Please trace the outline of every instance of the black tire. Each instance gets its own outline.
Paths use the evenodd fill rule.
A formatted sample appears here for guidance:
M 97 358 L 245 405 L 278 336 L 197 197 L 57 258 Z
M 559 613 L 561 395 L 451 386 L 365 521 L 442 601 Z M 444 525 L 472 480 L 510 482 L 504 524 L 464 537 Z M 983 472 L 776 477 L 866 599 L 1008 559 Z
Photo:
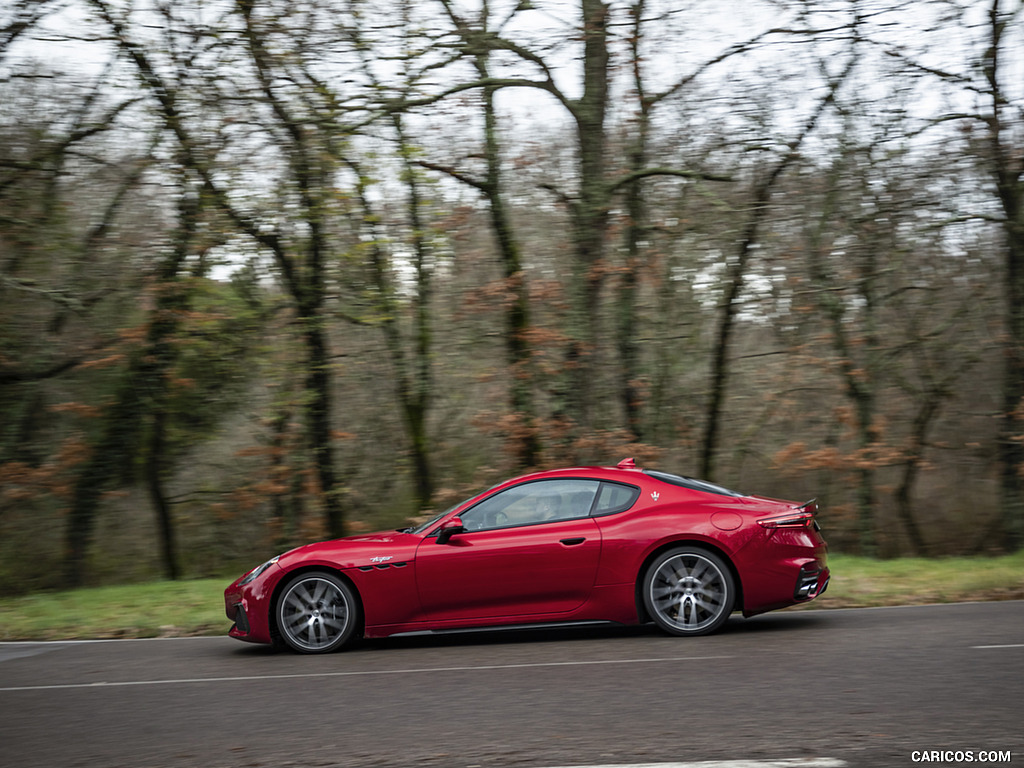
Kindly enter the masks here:
M 359 624 L 360 612 L 359 605 L 350 586 L 338 576 L 325 571 L 313 571 L 299 574 L 286 583 L 280 594 L 275 610 L 276 625 L 281 639 L 288 647 L 297 652 L 307 654 L 327 653 L 341 649 L 352 640 Z
M 721 628 L 732 612 L 736 597 L 736 590 L 731 570 L 719 556 L 699 546 L 680 546 L 664 552 L 653 561 L 645 572 L 642 585 L 642 595 L 647 612 L 659 627 L 670 634 L 681 636 L 695 636 L 709 634 Z

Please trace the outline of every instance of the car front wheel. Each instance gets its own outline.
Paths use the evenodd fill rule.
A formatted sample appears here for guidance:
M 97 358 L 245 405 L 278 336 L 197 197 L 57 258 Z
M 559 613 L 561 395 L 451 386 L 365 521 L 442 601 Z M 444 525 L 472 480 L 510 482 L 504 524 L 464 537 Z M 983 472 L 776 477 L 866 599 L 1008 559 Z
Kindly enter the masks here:
M 688 636 L 708 634 L 720 628 L 731 614 L 735 598 L 734 580 L 728 567 L 719 556 L 699 547 L 679 547 L 667 551 L 653 561 L 645 573 L 642 590 L 645 607 L 659 627 L 673 635 Z
M 298 575 L 285 585 L 276 607 L 276 623 L 282 640 L 295 651 L 309 654 L 330 652 L 340 649 L 353 637 L 358 623 L 359 607 L 352 590 L 341 578 L 326 572 L 309 572 Z

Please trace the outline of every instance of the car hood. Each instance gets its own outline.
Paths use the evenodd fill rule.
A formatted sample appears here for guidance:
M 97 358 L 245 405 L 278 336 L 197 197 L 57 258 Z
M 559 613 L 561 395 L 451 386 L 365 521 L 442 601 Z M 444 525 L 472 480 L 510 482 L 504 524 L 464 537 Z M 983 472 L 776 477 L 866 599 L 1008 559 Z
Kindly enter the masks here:
M 353 536 L 301 546 L 282 555 L 278 562 L 280 567 L 287 569 L 306 564 L 322 564 L 337 568 L 370 567 L 407 562 L 413 559 L 417 547 L 422 537 L 404 532 L 391 531 Z

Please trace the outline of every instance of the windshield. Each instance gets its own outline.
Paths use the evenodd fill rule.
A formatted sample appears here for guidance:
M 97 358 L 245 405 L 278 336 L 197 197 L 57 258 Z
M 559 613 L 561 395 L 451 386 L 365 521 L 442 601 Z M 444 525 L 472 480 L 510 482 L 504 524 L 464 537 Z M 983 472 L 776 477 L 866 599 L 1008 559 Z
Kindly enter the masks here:
M 442 518 L 458 507 L 480 494 L 475 494 L 449 507 L 443 511 L 435 515 L 425 522 L 416 527 L 404 529 L 404 533 L 421 534 L 426 532 Z
M 430 518 L 427 522 L 426 522 L 416 527 L 404 529 L 404 533 L 422 534 L 455 508 L 459 504 L 457 504 Z
M 490 487 L 483 491 L 477 492 L 453 505 L 432 517 L 427 521 L 415 527 L 406 528 L 401 531 L 405 533 L 421 534 L 426 532 L 442 518 L 458 507 L 461 506 L 472 499 L 498 487 L 504 483 L 499 483 Z

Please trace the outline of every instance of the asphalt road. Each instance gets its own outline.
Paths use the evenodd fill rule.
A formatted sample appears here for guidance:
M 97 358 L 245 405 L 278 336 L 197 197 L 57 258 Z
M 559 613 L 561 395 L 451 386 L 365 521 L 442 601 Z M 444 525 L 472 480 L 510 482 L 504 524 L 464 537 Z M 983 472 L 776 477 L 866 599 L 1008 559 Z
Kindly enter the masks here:
M 734 616 L 721 634 L 705 638 L 673 639 L 650 627 L 400 639 L 369 642 L 352 651 L 325 657 L 304 657 L 220 638 L 64 643 L 0 643 L 0 765 L 4 768 L 95 766 L 160 767 L 341 766 L 355 768 L 602 765 L 713 760 L 813 759 L 812 765 L 912 766 L 917 751 L 1012 752 L 1012 763 L 1024 763 L 1024 601 L 855 610 L 783 612 L 745 620 Z

